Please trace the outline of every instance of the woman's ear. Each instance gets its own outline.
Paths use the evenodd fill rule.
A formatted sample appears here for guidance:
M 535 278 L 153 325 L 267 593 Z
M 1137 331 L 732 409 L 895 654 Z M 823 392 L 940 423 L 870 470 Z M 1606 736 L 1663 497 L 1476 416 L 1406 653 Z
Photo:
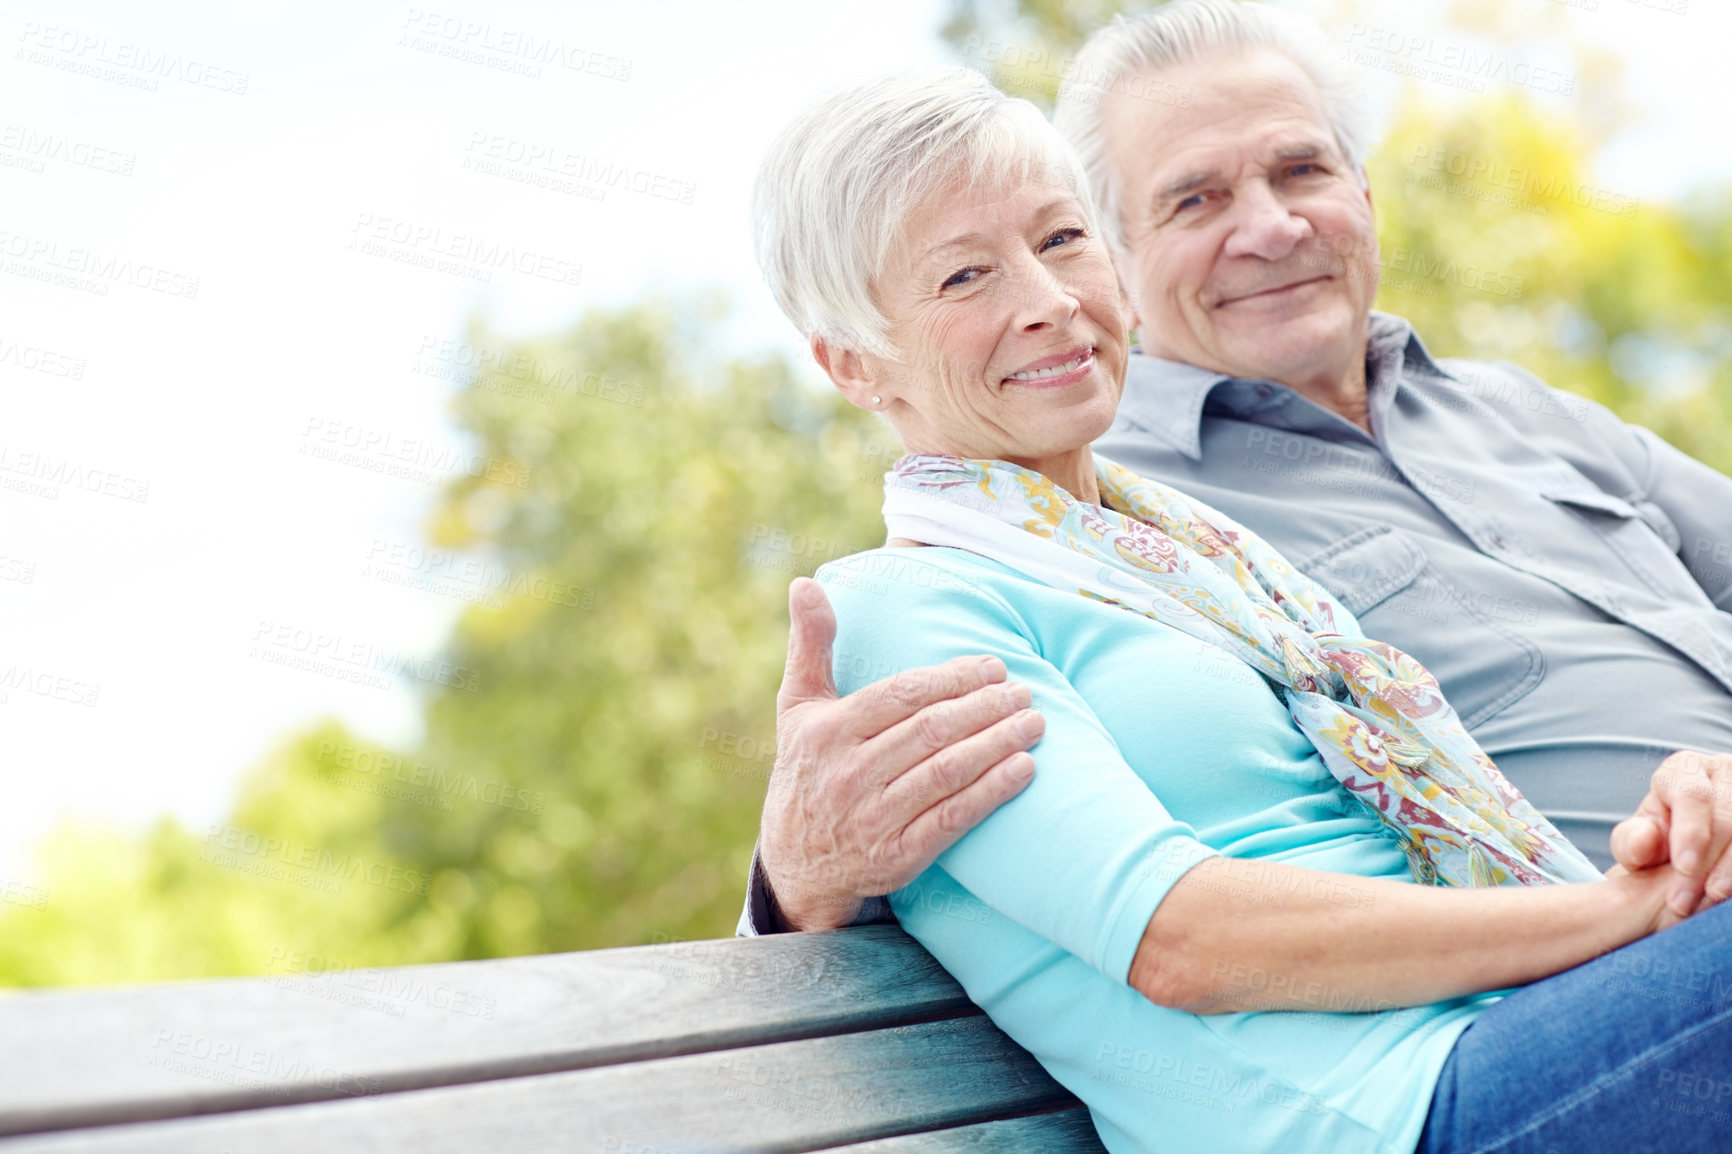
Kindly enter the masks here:
M 882 394 L 871 364 L 855 350 L 833 349 L 819 336 L 813 334 L 810 345 L 814 359 L 830 378 L 841 393 L 855 406 L 872 411 L 882 411 L 887 400 Z

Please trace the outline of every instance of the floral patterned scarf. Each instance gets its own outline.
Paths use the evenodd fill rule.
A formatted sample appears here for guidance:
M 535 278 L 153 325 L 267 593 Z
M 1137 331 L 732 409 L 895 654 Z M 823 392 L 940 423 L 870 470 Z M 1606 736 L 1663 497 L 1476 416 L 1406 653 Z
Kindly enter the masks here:
M 1137 612 L 1227 650 L 1265 677 L 1341 785 L 1379 818 L 1403 847 L 1414 876 L 1420 883 L 1462 886 L 1590 881 L 1603 875 L 1506 780 L 1466 731 L 1431 675 L 1409 655 L 1365 637 L 1324 588 L 1297 571 L 1268 543 L 1217 511 L 1101 458 L 1094 459 L 1104 507 L 1087 505 L 1035 471 L 1001 461 L 920 455 L 903 457 L 886 476 L 885 518 L 891 535 L 983 554 L 1039 582 Z

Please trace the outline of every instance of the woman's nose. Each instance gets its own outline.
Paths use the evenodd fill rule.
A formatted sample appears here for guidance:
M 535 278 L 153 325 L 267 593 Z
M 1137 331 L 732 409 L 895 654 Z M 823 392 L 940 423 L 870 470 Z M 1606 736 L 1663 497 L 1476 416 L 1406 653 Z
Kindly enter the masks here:
M 1032 330 L 1047 325 L 1059 326 L 1069 321 L 1079 309 L 1079 303 L 1073 291 L 1042 262 L 1032 259 L 1019 275 L 1008 279 L 1007 286 L 1015 296 L 1013 303 L 1016 309 L 1018 326 L 1025 330 Z

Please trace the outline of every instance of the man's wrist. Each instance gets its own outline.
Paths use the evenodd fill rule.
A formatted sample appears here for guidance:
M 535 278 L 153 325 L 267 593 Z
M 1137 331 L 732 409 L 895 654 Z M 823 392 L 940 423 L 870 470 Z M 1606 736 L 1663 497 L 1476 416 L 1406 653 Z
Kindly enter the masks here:
M 852 924 L 864 911 L 864 900 L 857 897 L 802 892 L 798 885 L 788 884 L 788 878 L 780 875 L 773 877 L 770 862 L 772 856 L 761 839 L 755 857 L 758 887 L 764 897 L 764 913 L 771 924 L 758 932 L 812 932 L 843 928 Z M 796 870 L 793 876 L 797 879 L 801 876 Z
M 788 932 L 814 932 L 840 929 L 853 925 L 864 910 L 864 900 L 857 898 L 833 898 L 806 902 L 797 901 L 790 903 L 775 899 L 778 918 Z
M 802 895 L 796 888 L 792 893 L 778 893 L 767 865 L 761 865 L 763 888 L 771 916 L 776 924 L 774 932 L 810 932 L 837 929 L 850 925 L 862 913 L 862 899 Z

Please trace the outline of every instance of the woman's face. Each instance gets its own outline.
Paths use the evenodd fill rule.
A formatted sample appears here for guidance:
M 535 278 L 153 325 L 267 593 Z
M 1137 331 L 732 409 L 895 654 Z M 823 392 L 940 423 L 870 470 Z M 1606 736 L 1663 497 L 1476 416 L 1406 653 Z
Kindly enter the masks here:
M 1034 179 L 1010 191 L 973 192 L 957 187 L 910 214 L 906 236 L 873 290 L 888 319 L 897 359 L 859 357 L 866 385 L 861 396 L 843 387 L 857 403 L 876 396 L 910 452 L 1006 459 L 1058 478 L 1113 421 L 1123 383 L 1129 336 L 1118 283 L 1103 242 L 1087 230 L 1080 204 L 1066 186 Z

